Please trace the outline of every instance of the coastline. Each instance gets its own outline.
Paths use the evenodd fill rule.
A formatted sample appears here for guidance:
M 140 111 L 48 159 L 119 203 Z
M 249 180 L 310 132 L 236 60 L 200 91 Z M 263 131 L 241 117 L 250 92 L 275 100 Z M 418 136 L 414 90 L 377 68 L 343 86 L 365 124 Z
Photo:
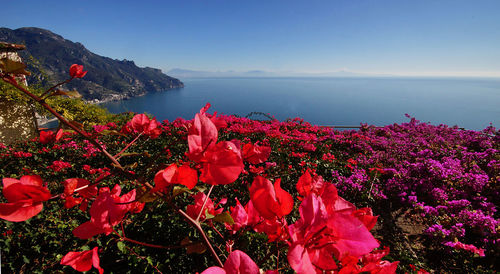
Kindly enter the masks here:
M 112 94 L 102 99 L 98 99 L 86 100 L 82 99 L 85 103 L 92 104 L 100 105 L 103 104 L 110 102 L 120 101 L 127 100 L 147 95 L 148 93 L 159 92 L 157 91 L 149 91 L 151 92 L 144 91 L 144 92 L 131 96 L 132 95 L 120 94 Z M 57 121 L 57 118 L 49 118 L 45 116 L 40 116 L 36 114 L 37 123 L 39 128 L 48 125 L 53 122 Z M 165 92 L 175 89 L 183 88 L 184 84 L 180 85 L 182 86 L 170 88 L 169 89 L 162 91 Z

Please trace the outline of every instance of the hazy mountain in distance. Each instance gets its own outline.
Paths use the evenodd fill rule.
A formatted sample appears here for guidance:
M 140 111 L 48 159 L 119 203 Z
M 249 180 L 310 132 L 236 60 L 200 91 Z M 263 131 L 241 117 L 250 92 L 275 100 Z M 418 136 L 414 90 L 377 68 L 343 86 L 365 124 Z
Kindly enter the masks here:
M 313 73 L 309 72 L 295 72 L 291 71 L 287 72 L 274 72 L 262 70 L 238 71 L 208 71 L 192 70 L 177 68 L 167 71 L 167 73 L 172 76 L 179 78 L 209 78 L 242 77 L 363 77 L 384 76 L 373 74 L 361 73 L 345 70 L 346 69 L 330 72 Z

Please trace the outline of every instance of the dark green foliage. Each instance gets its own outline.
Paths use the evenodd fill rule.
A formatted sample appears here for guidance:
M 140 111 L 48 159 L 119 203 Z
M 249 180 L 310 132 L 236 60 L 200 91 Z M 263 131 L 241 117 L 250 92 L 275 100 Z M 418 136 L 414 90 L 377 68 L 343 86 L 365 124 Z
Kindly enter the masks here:
M 169 249 L 158 249 L 121 241 L 117 234 L 100 235 L 92 240 L 80 240 L 72 236 L 72 229 L 89 219 L 89 214 L 82 212 L 76 207 L 69 210 L 63 208 L 63 201 L 57 199 L 45 203 L 41 214 L 24 223 L 11 223 L 0 220 L 0 246 L 2 250 L 2 270 L 9 272 L 71 272 L 72 268 L 59 265 L 60 259 L 69 251 L 79 251 L 99 246 L 101 266 L 106 272 L 117 273 L 153 272 L 157 269 L 165 273 L 191 273 L 200 272 L 216 263 L 207 251 L 202 254 L 187 254 L 186 248 L 178 247 L 187 236 L 192 242 L 200 242 L 200 235 L 164 199 L 157 199 L 146 204 L 143 212 L 126 216 L 123 224 L 126 237 L 151 244 L 169 246 Z M 277 164 L 264 171 L 271 180 L 282 178 L 282 187 L 296 199 L 298 194 L 295 186 L 299 178 L 308 167 L 327 180 L 339 184 L 336 180 L 341 176 L 350 177 L 354 171 L 348 165 L 349 160 L 362 158 L 362 142 L 349 134 L 316 129 L 295 123 L 288 123 L 280 126 L 281 135 L 312 131 L 319 141 L 314 141 L 316 149 L 312 151 L 306 150 L 308 144 L 299 138 L 287 138 L 257 131 L 244 133 L 248 127 L 242 127 L 242 132 L 229 129 L 219 129 L 219 140 L 239 139 L 242 143 L 267 142 L 273 148 L 268 162 Z M 493 255 L 480 258 L 464 251 L 446 249 L 436 241 L 426 240 L 425 235 L 413 235 L 403 231 L 398 222 L 403 219 L 413 225 L 419 225 L 418 214 L 406 215 L 396 200 L 380 200 L 371 195 L 369 185 L 361 190 L 339 189 L 342 197 L 359 207 L 368 206 L 372 208 L 375 215 L 379 215 L 378 224 L 373 230 L 374 236 L 392 249 L 388 261 L 400 261 L 398 271 L 412 273 L 411 265 L 428 270 L 471 273 L 494 272 Z M 63 180 L 70 178 L 84 178 L 93 182 L 101 172 L 110 171 L 113 175 L 102 182 L 99 187 L 120 185 L 124 194 L 136 187 L 137 181 L 129 180 L 110 165 L 109 160 L 99 153 L 89 153 L 81 136 L 65 136 L 59 143 L 43 145 L 37 142 L 18 143 L 9 147 L 0 147 L 0 177 L 18 178 L 26 174 L 38 174 L 46 181 L 52 194 L 61 193 Z M 152 184 L 155 173 L 173 163 L 188 162 L 185 153 L 188 149 L 186 126 L 164 123 L 161 135 L 154 140 L 142 135 L 127 151 L 119 163 L 136 173 L 139 182 L 148 182 Z M 214 221 L 213 225 L 226 239 L 234 241 L 233 249 L 244 250 L 263 270 L 276 269 L 277 263 L 281 273 L 292 273 L 286 259 L 286 246 L 269 243 L 266 235 L 242 229 L 233 235 L 221 224 Z M 235 204 L 235 197 L 244 205 L 249 201 L 248 188 L 256 174 L 244 173 L 232 184 L 215 186 L 211 196 L 215 204 L 225 197 L 228 201 L 223 207 L 226 212 Z M 94 137 L 106 145 L 106 149 L 114 156 L 138 134 L 116 135 L 107 130 L 97 134 L 94 130 Z M 176 196 L 173 201 L 177 208 L 184 209 L 194 201 L 191 195 L 200 190 L 208 191 L 208 185 L 199 182 L 195 189 Z M 213 228 L 204 222 L 203 226 L 219 254 L 227 255 L 225 243 Z M 55 171 L 47 167 L 57 160 L 71 163 L 71 168 Z M 299 217 L 298 208 L 300 203 L 295 199 L 294 210 L 286 218 L 288 224 L 294 223 Z M 133 115 L 129 113 L 114 119 L 118 126 L 112 130 L 118 131 Z M 370 175 L 364 184 L 379 183 L 386 180 L 385 175 Z M 30 152 L 32 156 L 16 157 L 14 152 Z M 334 133 L 345 137 L 335 139 L 330 136 Z M 237 125 L 242 122 L 233 120 L 228 124 Z M 70 145 L 72 141 L 80 147 L 75 149 Z M 116 233 L 121 234 L 120 226 L 115 226 Z M 336 159 L 325 160 L 327 154 Z M 340 175 L 334 178 L 331 172 L 336 172 Z M 261 122 L 267 126 L 274 122 Z M 87 127 L 88 132 L 93 132 L 91 127 Z

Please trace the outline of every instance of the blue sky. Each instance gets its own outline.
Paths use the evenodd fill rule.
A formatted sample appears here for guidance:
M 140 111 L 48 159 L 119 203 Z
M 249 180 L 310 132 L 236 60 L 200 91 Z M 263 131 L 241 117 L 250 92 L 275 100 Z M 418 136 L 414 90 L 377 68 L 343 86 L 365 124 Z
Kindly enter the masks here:
M 46 28 L 74 42 L 80 42 L 95 53 L 112 58 L 133 60 L 140 66 L 158 67 L 165 71 L 174 68 L 214 71 L 237 70 L 262 70 L 282 72 L 327 72 L 345 69 L 356 72 L 404 75 L 415 75 L 500 76 L 500 1 L 462 1 L 458 0 L 398 1 L 369 0 L 323 1 L 281 1 L 275 0 L 257 1 L 219 0 L 147 1 L 71 1 L 32 1 L 24 0 L 2 3 L 0 26 L 14 29 L 26 26 Z

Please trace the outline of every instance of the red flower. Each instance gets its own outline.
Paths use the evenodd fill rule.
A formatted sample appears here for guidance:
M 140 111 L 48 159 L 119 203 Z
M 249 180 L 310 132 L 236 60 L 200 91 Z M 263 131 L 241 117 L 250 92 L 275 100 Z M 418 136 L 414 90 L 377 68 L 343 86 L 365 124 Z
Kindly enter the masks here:
M 104 233 L 108 235 L 113 231 L 112 227 L 120 223 L 127 212 L 131 212 L 135 213 L 141 211 L 145 203 L 135 202 L 136 193 L 135 189 L 126 194 L 120 196 L 121 189 L 119 185 L 116 185 L 110 192 L 109 188 L 105 187 L 101 189 L 99 194 L 93 203 L 90 209 L 91 220 L 82 224 L 73 230 L 73 234 L 80 239 L 88 239 L 98 234 Z
M 68 252 L 61 260 L 60 264 L 64 265 L 68 265 L 72 267 L 76 270 L 82 272 L 89 271 L 93 265 L 98 270 L 100 274 L 101 274 L 105 271 L 100 267 L 100 261 L 98 255 L 98 249 L 99 248 L 95 247 L 91 250 L 78 252 Z
M 250 165 L 249 170 L 251 173 L 258 174 L 262 174 L 264 171 L 264 167 L 261 166 L 257 167 L 256 167 L 252 165 Z
M 154 117 L 151 121 L 145 114 L 136 114 L 128 124 L 129 127 L 136 132 L 142 132 L 147 135 L 151 138 L 157 138 L 161 133 L 161 129 L 157 127 L 159 124 Z
M 205 112 L 211 106 L 208 103 L 196 116 L 188 131 L 188 141 L 189 151 L 187 155 L 191 160 L 202 164 L 202 170 L 200 177 L 200 181 L 213 185 L 228 184 L 233 182 L 238 178 L 244 167 L 238 142 L 232 141 L 227 141 L 216 143 L 218 136 L 217 128 L 211 119 L 208 118 Z
M 213 146 L 206 152 L 201 160 L 204 163 L 201 171 L 200 180 L 208 184 L 215 185 L 221 185 L 233 183 L 238 178 L 244 167 L 240 151 L 234 143 L 230 141 L 223 141 L 225 142 L 220 142 Z
M 227 123 L 224 119 L 219 116 L 220 117 L 215 116 L 217 115 L 217 112 L 213 112 L 215 113 L 211 116 L 210 120 L 213 122 L 217 129 L 227 128 Z
M 261 232 L 266 234 L 268 238 L 268 242 L 279 241 L 284 241 L 288 238 L 287 223 L 285 219 L 279 219 L 276 218 L 272 219 L 262 219 L 259 223 L 254 226 L 254 231 L 261 233 Z
M 242 150 L 243 154 L 243 158 L 250 163 L 255 165 L 256 164 L 262 163 L 266 161 L 269 157 L 271 152 L 271 147 L 267 146 L 263 146 L 255 145 L 251 143 L 249 143 L 244 145 Z
M 358 218 L 365 226 L 368 230 L 371 230 L 376 224 L 378 217 L 379 216 L 373 216 L 373 213 L 371 208 L 360 208 L 353 212 L 352 211 L 352 215 Z
M 236 206 L 232 207 L 231 208 L 231 216 L 234 222 L 232 226 L 228 224 L 226 224 L 226 228 L 233 231 L 233 234 L 238 230 L 242 228 L 243 227 L 247 226 L 248 222 L 248 215 L 245 209 L 241 204 L 237 198 L 236 201 Z
M 55 135 L 54 132 L 50 131 L 40 131 L 40 138 L 39 136 L 40 143 L 45 144 L 51 143 L 56 141 L 60 140 L 63 134 L 63 130 L 61 129 L 59 129 Z
M 0 203 L 0 218 L 7 220 L 7 221 L 18 222 L 24 221 L 38 214 L 43 208 L 42 202 L 50 199 L 51 195 L 48 189 L 42 186 L 43 182 L 40 176 L 36 175 L 25 175 L 19 180 L 11 178 L 3 178 L 3 193 L 8 202 L 9 203 Z
M 186 209 L 186 212 L 191 218 L 196 219 L 200 212 L 201 211 L 203 212 L 200 216 L 200 221 L 202 221 L 206 219 L 206 213 L 211 214 L 209 215 L 215 216 L 221 213 L 222 213 L 223 209 L 222 208 L 214 209 L 217 207 L 222 203 L 225 203 L 226 201 L 227 200 L 223 199 L 216 205 L 215 206 L 213 202 L 209 197 L 204 207 L 203 206 L 205 200 L 207 196 L 202 192 L 200 192 L 193 196 L 195 200 L 195 204 L 193 205 L 188 205 Z
M 311 192 L 320 195 L 323 193 L 325 186 L 326 188 L 325 182 L 324 182 L 322 177 L 317 175 L 311 176 L 311 172 L 308 168 L 305 173 L 300 177 L 296 185 L 296 188 L 299 194 L 300 195 L 304 197 L 308 196 Z
M 49 169 L 51 169 L 56 172 L 59 172 L 65 169 L 73 167 L 72 166 L 70 163 L 62 161 L 53 161 L 52 165 L 46 167 Z
M 396 271 L 399 261 L 391 262 L 381 259 L 389 254 L 389 248 L 384 246 L 384 249 L 374 250 L 370 254 L 364 255 L 361 259 L 361 261 L 364 265 L 362 269 L 359 269 L 360 272 L 381 273 L 396 273 Z M 411 268 L 411 263 L 410 266 Z
M 150 120 L 148 116 L 144 114 L 136 114 L 132 119 L 130 123 L 132 129 L 138 132 L 142 132 L 147 130 L 149 126 Z
M 87 72 L 88 71 L 83 71 L 83 65 L 73 64 L 70 68 L 70 74 L 71 78 L 81 78 L 85 76 Z
M 168 185 L 173 184 L 181 184 L 191 189 L 195 186 L 198 180 L 197 172 L 193 169 L 186 165 L 178 167 L 176 164 L 172 164 L 165 169 L 160 171 L 156 174 L 154 179 L 155 187 L 151 190 L 155 192 L 162 190 Z
M 280 218 L 290 213 L 293 208 L 293 197 L 287 192 L 280 187 L 280 179 L 277 179 L 274 185 L 268 180 L 261 176 L 257 176 L 254 180 L 249 190 L 250 192 L 250 197 L 253 205 L 262 217 L 266 219 L 273 219 L 276 217 Z
M 89 200 L 97 195 L 98 190 L 95 185 L 84 188 L 76 192 L 82 197 L 75 198 L 71 195 L 75 192 L 75 190 L 84 186 L 87 186 L 91 184 L 88 180 L 77 178 L 71 178 L 63 181 L 64 187 L 64 192 L 61 198 L 65 200 L 65 208 L 70 208 L 78 204 L 83 203 L 80 207 L 81 210 L 85 210 L 87 206 Z

